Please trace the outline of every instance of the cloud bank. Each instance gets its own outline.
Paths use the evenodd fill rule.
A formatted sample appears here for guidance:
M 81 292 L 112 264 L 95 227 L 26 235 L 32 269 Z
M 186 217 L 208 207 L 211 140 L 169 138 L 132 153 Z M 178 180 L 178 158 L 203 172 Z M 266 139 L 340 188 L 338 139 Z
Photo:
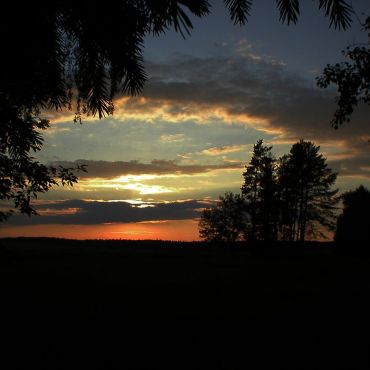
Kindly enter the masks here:
M 14 215 L 5 223 L 1 226 L 6 227 L 6 224 L 15 225 L 61 224 L 89 225 L 94 224 L 119 223 L 170 220 L 178 220 L 193 219 L 200 216 L 200 211 L 211 204 L 211 201 L 195 200 L 190 200 L 162 203 L 138 202 L 136 205 L 135 202 L 116 201 L 112 202 L 77 200 L 66 200 L 68 201 L 49 202 L 46 204 L 35 207 L 41 216 L 30 217 L 22 215 Z
M 182 165 L 173 160 L 154 160 L 150 163 L 141 163 L 135 160 L 126 162 L 124 161 L 102 161 L 84 160 L 80 159 L 75 161 L 57 161 L 50 164 L 54 166 L 61 166 L 69 168 L 74 168 L 78 165 L 87 165 L 87 172 L 79 172 L 77 176 L 81 179 L 90 178 L 104 178 L 109 179 L 121 176 L 130 175 L 189 175 L 205 173 L 217 170 L 226 170 L 242 168 L 243 164 L 241 163 L 229 163 L 202 165 Z

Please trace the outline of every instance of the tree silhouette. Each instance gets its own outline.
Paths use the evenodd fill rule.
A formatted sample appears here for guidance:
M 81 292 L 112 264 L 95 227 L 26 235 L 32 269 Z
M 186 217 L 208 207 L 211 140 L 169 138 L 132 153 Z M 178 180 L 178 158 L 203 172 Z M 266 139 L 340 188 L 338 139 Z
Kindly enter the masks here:
M 279 178 L 280 208 L 282 211 L 282 229 L 288 230 L 288 236 L 289 240 L 304 241 L 308 233 L 313 236 L 325 236 L 323 232 L 316 225 L 332 230 L 334 226 L 336 204 L 339 200 L 336 196 L 338 189 L 331 189 L 335 182 L 337 175 L 327 166 L 326 159 L 319 153 L 320 147 L 315 145 L 309 141 L 301 140 L 293 145 L 288 156 L 283 157 L 280 161 Z
M 343 209 L 342 213 L 338 218 L 336 230 L 334 238 L 335 242 L 343 244 L 350 243 L 361 243 L 358 245 L 351 244 L 351 248 L 362 248 L 366 242 L 366 247 L 370 241 L 370 218 L 368 210 L 370 209 L 370 191 L 361 185 L 355 190 L 344 193 L 341 197 L 343 201 Z
M 275 170 L 274 166 L 275 162 L 271 152 L 272 147 L 263 145 L 263 140 L 258 140 L 254 147 L 252 157 L 243 174 L 244 179 L 244 183 L 241 189 L 243 195 L 246 201 L 248 211 L 251 217 L 250 226 L 248 231 L 247 238 L 251 240 L 271 240 L 276 238 L 276 185 Z
M 298 195 L 296 191 L 296 184 L 293 176 L 294 170 L 291 168 L 292 164 L 289 155 L 284 155 L 278 159 L 277 174 L 277 193 L 279 229 L 280 238 L 284 240 L 294 241 L 296 236 L 297 212 Z
M 224 196 L 220 196 L 215 208 L 212 208 L 203 210 L 199 224 L 199 233 L 201 238 L 207 241 L 235 243 L 238 239 L 242 238 L 245 232 L 247 219 L 246 208 L 244 200 L 239 194 L 234 194 L 230 192 L 226 192 Z
M 81 122 L 81 114 L 96 115 L 100 118 L 113 113 L 113 99 L 116 93 L 134 95 L 141 92 L 146 79 L 142 55 L 145 35 L 150 34 L 160 35 L 172 27 L 183 35 L 190 32 L 192 25 L 188 13 L 198 17 L 208 15 L 211 7 L 207 0 L 125 0 L 118 2 L 109 1 L 88 3 L 68 0 L 50 2 L 26 2 L 21 4 L 10 2 L 0 24 L 1 45 L 6 54 L 2 59 L 2 67 L 0 71 L 0 123 L 1 127 L 0 148 L 0 200 L 13 201 L 15 207 L 28 214 L 34 213 L 29 201 L 40 191 L 46 191 L 54 184 L 58 183 L 57 169 L 48 169 L 33 159 L 30 153 L 41 149 L 43 143 L 40 131 L 48 128 L 48 122 L 40 117 L 40 112 L 47 110 L 76 109 L 75 122 Z M 318 5 L 330 19 L 330 26 L 345 29 L 351 24 L 352 7 L 344 0 L 317 0 Z M 223 0 L 235 24 L 246 24 L 250 13 L 252 0 Z M 299 15 L 299 0 L 276 0 L 282 23 L 296 23 Z M 78 179 L 70 174 L 68 183 L 72 184 Z M 61 178 L 68 172 L 64 169 Z M 20 129 L 23 136 L 19 137 Z
M 30 156 L 31 151 L 36 152 L 41 149 L 43 141 L 42 137 L 38 130 L 45 130 L 49 125 L 47 120 L 43 120 L 26 112 L 22 114 L 16 106 L 11 109 L 3 109 L 3 105 L 0 103 L 0 201 L 1 200 L 13 201 L 15 207 L 19 209 L 21 213 L 29 215 L 36 214 L 35 209 L 30 205 L 31 198 L 36 198 L 38 193 L 43 193 L 52 187 L 59 184 L 72 186 L 77 180 L 74 170 L 80 170 L 85 171 L 84 166 L 79 166 L 75 168 L 52 167 L 48 167 L 40 163 Z M 0 221 L 4 221 L 12 212 L 11 205 L 8 205 L 8 210 L 0 210 Z M 0 102 L 2 101 L 4 96 L 0 94 Z
M 332 189 L 338 175 L 328 167 L 325 157 L 319 153 L 320 147 L 311 142 L 302 139 L 293 145 L 288 155 L 284 155 L 276 162 L 271 151 L 273 146 L 265 146 L 262 140 L 258 140 L 254 147 L 252 157 L 243 174 L 242 196 L 226 193 L 214 209 L 207 209 L 203 211 L 199 225 L 201 237 L 207 240 L 213 240 L 236 241 L 244 232 L 244 238 L 251 241 L 260 240 L 270 241 L 275 240 L 299 241 L 304 242 L 307 236 L 315 238 L 319 237 L 326 238 L 325 230 L 334 231 L 337 217 L 335 213 L 339 199 L 336 195 L 339 189 Z M 350 201 L 352 195 L 343 195 L 344 202 Z M 367 197 L 370 193 L 366 190 Z
M 336 85 L 338 90 L 337 107 L 332 120 L 332 126 L 337 129 L 342 124 L 349 121 L 354 109 L 359 103 L 370 104 L 370 15 L 364 23 L 364 30 L 368 33 L 369 41 L 367 45 L 359 46 L 351 46 L 342 52 L 348 61 L 328 66 L 324 70 L 322 76 L 319 77 L 317 82 L 319 87 L 326 88 L 332 84 Z

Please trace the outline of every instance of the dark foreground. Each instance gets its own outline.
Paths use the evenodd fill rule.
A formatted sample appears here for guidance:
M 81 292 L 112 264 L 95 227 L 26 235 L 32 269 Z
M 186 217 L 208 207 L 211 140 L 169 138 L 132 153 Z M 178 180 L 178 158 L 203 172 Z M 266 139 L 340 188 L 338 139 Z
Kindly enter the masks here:
M 314 244 L 303 246 L 276 245 L 232 248 L 206 246 L 199 243 L 135 242 L 111 241 L 70 241 L 54 239 L 1 239 L 0 259 L 1 335 L 6 344 L 2 346 L 0 360 L 9 368 L 68 369 L 73 367 L 107 369 L 239 369 L 274 368 L 341 368 L 356 369 L 369 367 L 370 305 L 370 256 L 362 254 L 339 251 L 331 244 Z

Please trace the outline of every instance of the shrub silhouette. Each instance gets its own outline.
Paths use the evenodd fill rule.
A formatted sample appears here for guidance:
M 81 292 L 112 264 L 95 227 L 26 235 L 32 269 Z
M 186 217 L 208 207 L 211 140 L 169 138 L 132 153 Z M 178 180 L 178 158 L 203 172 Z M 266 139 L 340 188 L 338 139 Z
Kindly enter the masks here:
M 356 242 L 360 242 L 361 245 L 355 245 L 351 244 L 351 247 L 361 247 L 362 244 L 370 242 L 370 216 L 369 212 L 370 206 L 370 191 L 361 185 L 355 190 L 346 192 L 342 195 L 343 205 L 343 213 L 338 217 L 337 226 L 334 239 L 336 243 L 343 244 Z
M 241 239 L 245 232 L 247 223 L 247 215 L 245 211 L 246 206 L 243 197 L 238 194 L 234 194 L 230 192 L 226 192 L 224 196 L 220 196 L 218 202 L 214 208 L 207 209 L 203 210 L 199 224 L 199 233 L 202 239 L 208 241 L 233 243 L 238 240 Z

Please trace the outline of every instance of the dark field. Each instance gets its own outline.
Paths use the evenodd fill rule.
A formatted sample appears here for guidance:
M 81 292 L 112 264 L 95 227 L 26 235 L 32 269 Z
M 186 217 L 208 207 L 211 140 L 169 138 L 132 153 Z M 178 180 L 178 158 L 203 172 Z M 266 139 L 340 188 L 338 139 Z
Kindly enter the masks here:
M 38 368 L 64 369 L 76 366 L 81 368 L 176 369 L 218 369 L 261 368 L 267 361 L 271 368 L 285 368 L 290 364 L 299 369 L 310 363 L 315 369 L 319 363 L 327 368 L 338 368 L 335 362 L 349 368 L 368 368 L 370 301 L 370 257 L 365 254 L 342 252 L 329 243 L 299 245 L 239 246 L 234 248 L 192 243 L 113 241 L 74 241 L 54 239 L 1 239 L 0 284 L 2 335 L 7 344 L 2 348 L 10 363 L 6 368 L 25 368 L 35 364 Z

